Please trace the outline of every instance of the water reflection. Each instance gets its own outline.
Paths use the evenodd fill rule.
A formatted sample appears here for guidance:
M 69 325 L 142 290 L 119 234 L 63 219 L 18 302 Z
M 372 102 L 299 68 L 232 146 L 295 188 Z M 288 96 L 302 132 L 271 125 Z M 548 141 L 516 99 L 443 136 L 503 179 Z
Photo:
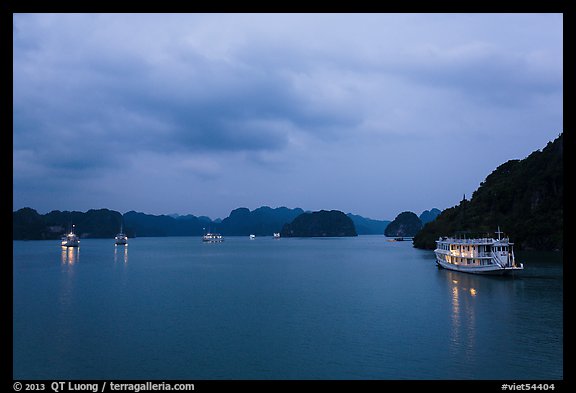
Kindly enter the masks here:
M 128 264 L 128 246 L 126 245 L 115 245 L 114 252 L 114 263 L 118 263 L 119 260 L 122 260 L 124 264 Z
M 72 330 L 67 322 L 74 307 L 75 293 L 76 270 L 75 265 L 79 262 L 80 247 L 67 247 L 63 246 L 61 253 L 61 265 L 60 288 L 58 301 L 59 307 L 59 311 L 55 317 L 59 327 L 59 333 L 61 337 L 66 337 L 72 333 Z
M 79 247 L 66 247 L 64 246 L 60 248 L 62 248 L 61 257 L 61 264 L 64 265 L 68 265 L 72 266 L 73 265 L 79 261 L 79 257 L 80 249 Z
M 477 308 L 477 299 L 481 291 L 479 290 L 481 277 L 455 272 L 442 270 L 438 273 L 444 275 L 450 288 L 451 298 L 451 310 L 450 317 L 451 321 L 450 336 L 450 350 L 453 356 L 463 357 L 469 362 L 473 361 L 475 357 L 477 334 L 477 320 L 476 316 Z

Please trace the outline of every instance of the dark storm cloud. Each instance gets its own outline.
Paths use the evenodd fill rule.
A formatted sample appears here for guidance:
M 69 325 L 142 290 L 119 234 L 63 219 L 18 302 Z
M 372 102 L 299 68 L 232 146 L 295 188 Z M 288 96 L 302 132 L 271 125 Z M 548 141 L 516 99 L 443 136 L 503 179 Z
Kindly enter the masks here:
M 100 38 L 91 29 L 74 24 L 75 28 L 84 31 L 75 33 L 56 23 L 41 28 L 32 24 L 15 30 L 14 83 L 15 150 L 24 145 L 36 152 L 35 158 L 49 166 L 81 169 L 113 163 L 128 140 L 133 149 L 156 151 L 254 151 L 283 149 L 288 143 L 287 127 L 274 128 L 274 124 L 289 124 L 305 132 L 323 132 L 359 122 L 329 107 L 311 103 L 306 95 L 314 91 L 294 90 L 290 74 L 270 66 L 265 59 L 279 59 L 279 47 L 263 58 L 249 52 L 237 60 L 209 59 L 183 44 L 169 47 L 160 61 L 151 60 L 144 52 Z M 297 54 L 284 49 L 282 59 L 292 58 L 292 63 L 297 63 Z M 57 147 L 63 142 L 75 146 L 75 150 L 62 151 Z M 26 28 L 39 30 L 23 34 Z M 259 54 L 267 51 L 261 44 Z M 86 21 L 89 27 L 93 21 L 88 17 Z M 79 157 L 74 151 L 84 152 Z

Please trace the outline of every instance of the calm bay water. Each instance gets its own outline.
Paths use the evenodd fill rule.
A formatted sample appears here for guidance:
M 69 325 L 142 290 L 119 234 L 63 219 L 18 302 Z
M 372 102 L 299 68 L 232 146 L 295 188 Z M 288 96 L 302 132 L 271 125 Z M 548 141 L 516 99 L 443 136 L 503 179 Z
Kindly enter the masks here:
M 83 239 L 79 249 L 61 249 L 56 241 L 13 241 L 13 378 L 18 379 L 511 379 L 563 379 L 563 305 L 562 258 L 560 253 L 517 253 L 517 258 L 525 263 L 525 270 L 513 278 L 477 276 L 437 269 L 433 252 L 414 249 L 410 242 L 387 242 L 383 236 L 360 236 L 356 238 L 306 239 L 229 237 L 221 244 L 203 244 L 198 237 L 136 238 L 126 247 L 116 247 L 109 239 Z

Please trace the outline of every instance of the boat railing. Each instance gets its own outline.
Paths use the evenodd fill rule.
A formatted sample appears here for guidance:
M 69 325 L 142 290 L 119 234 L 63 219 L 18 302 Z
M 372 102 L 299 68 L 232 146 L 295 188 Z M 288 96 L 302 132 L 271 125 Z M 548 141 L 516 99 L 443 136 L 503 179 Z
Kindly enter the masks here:
M 455 244 L 491 244 L 495 242 L 497 240 L 490 238 L 473 238 L 469 239 L 455 238 L 442 238 L 441 237 L 440 242 L 444 243 Z
M 482 257 L 486 258 L 484 257 L 490 257 L 490 258 L 492 257 L 492 253 L 490 252 L 479 252 L 478 251 L 477 256 L 482 258 Z
M 453 250 L 449 252 L 450 255 L 455 257 L 472 258 L 492 258 L 492 254 L 493 253 L 489 252 L 465 251 L 463 252 L 457 250 Z

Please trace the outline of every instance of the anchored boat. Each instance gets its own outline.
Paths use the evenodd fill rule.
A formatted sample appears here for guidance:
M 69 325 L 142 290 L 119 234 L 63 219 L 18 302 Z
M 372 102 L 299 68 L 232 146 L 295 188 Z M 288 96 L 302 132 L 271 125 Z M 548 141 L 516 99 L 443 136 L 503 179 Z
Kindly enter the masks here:
M 64 236 L 62 236 L 61 241 L 61 243 L 62 247 L 79 247 L 80 240 L 79 238 L 74 232 L 75 225 L 72 225 L 72 228 L 69 233 Z
M 125 235 L 122 231 L 116 235 L 115 238 L 115 245 L 127 245 L 128 241 L 128 238 L 126 234 Z
M 204 242 L 223 242 L 224 240 L 223 236 L 220 234 L 214 233 L 210 233 L 210 232 L 203 235 L 202 240 Z
M 513 245 L 508 238 L 501 238 L 502 233 L 498 227 L 498 238 L 474 238 L 470 239 L 462 238 L 442 237 L 436 241 L 437 245 L 435 251 L 437 264 L 441 267 L 452 270 L 478 274 L 505 274 L 516 271 L 523 270 L 523 263 L 516 263 L 513 249 Z

